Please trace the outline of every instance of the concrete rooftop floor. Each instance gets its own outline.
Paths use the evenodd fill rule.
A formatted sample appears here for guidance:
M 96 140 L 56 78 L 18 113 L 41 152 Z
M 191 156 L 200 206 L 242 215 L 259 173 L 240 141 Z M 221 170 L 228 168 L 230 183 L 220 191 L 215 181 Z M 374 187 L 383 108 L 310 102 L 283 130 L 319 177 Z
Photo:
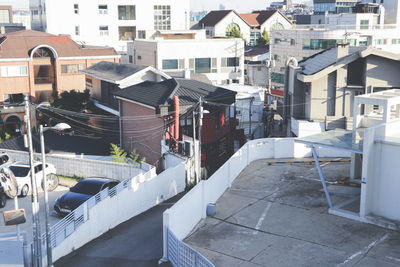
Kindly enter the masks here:
M 365 266 L 400 266 L 400 233 L 329 214 L 325 198 L 315 165 L 307 163 L 278 163 L 269 165 L 267 160 L 258 160 L 247 167 L 217 202 L 217 214 L 204 220 L 190 236 L 184 241 L 201 252 L 218 267 L 229 266 Z M 337 180 L 349 175 L 350 164 L 341 162 L 322 163 L 327 179 L 330 183 L 329 187 L 334 205 L 353 198 L 359 189 L 335 184 Z

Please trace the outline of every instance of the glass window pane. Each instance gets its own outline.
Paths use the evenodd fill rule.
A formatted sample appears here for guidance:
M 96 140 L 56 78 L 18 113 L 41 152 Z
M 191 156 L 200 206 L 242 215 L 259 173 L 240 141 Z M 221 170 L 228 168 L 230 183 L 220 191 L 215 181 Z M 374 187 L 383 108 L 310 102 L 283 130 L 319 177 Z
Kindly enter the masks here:
M 211 71 L 211 59 L 209 58 L 196 58 L 195 61 L 195 72 L 198 73 L 210 73 Z
M 178 69 L 178 60 L 176 59 L 171 59 L 169 60 L 162 60 L 162 68 L 165 69 Z

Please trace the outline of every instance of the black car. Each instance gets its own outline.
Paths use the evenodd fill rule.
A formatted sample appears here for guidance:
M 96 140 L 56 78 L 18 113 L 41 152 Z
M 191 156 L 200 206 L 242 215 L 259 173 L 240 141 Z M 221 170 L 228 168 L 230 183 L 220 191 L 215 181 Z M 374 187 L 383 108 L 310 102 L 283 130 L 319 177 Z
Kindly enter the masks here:
M 2 208 L 6 205 L 7 197 L 6 193 L 5 193 L 3 188 L 0 184 L 0 208 Z
M 65 215 L 69 213 L 78 207 L 87 200 L 101 191 L 107 188 L 111 189 L 119 183 L 119 181 L 110 179 L 102 178 L 88 178 L 80 181 L 74 186 L 70 188 L 70 191 L 64 194 L 57 199 L 54 206 L 55 211 L 60 215 Z

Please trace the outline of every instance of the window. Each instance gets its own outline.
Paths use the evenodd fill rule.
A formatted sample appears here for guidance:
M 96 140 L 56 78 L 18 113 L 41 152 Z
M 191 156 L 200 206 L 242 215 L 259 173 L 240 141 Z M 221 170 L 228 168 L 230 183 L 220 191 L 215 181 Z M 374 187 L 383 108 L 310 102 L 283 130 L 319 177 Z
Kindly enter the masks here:
M 360 29 L 368 29 L 369 27 L 369 20 L 360 20 Z
M 261 33 L 259 32 L 251 32 L 250 35 L 250 40 L 249 44 L 250 46 L 254 46 L 258 44 L 258 41 L 261 37 Z
M 86 87 L 87 88 L 92 88 L 93 86 L 93 82 L 91 78 L 87 78 L 85 79 Z
M 295 45 L 296 43 L 295 39 L 290 39 L 290 45 Z
M 176 59 L 171 59 L 167 60 L 162 60 L 162 67 L 164 70 L 171 69 L 178 69 L 178 60 Z
M 130 41 L 135 39 L 136 35 L 136 27 L 126 26 L 120 26 L 119 29 L 119 40 L 124 41 Z
M 383 44 L 383 40 L 381 39 L 375 39 L 375 45 L 379 45 Z
M 283 84 L 284 82 L 284 75 L 280 73 L 276 73 L 272 72 L 271 74 L 271 78 L 272 82 L 280 83 Z
M 141 60 L 142 58 L 139 54 L 137 57 L 138 60 Z
M 338 43 L 342 43 L 342 40 L 330 39 L 304 39 L 303 42 L 303 49 L 317 50 L 333 48 L 336 47 L 337 42 Z
M 98 8 L 99 14 L 108 14 L 108 9 L 107 5 L 99 5 Z
M 133 63 L 133 56 L 131 55 L 129 55 L 129 63 Z
M 138 38 L 141 39 L 146 39 L 146 31 L 142 30 L 139 30 L 138 33 Z
M 79 70 L 83 70 L 84 69 L 84 65 L 82 64 L 64 64 L 62 65 L 61 66 L 61 73 L 66 74 L 70 74 L 79 73 Z
M 211 73 L 211 58 L 196 58 L 195 61 L 195 73 Z
M 24 76 L 28 76 L 28 67 L 26 66 L 22 66 L 22 65 L 20 66 L 1 66 L 0 69 L 0 76 L 3 77 L 7 77 Z
M 234 67 L 239 66 L 239 58 L 237 57 L 230 57 L 228 58 L 227 59 L 227 67 Z
M 80 26 L 75 26 L 75 35 L 79 36 L 80 34 Z
M 7 94 L 3 96 L 4 101 L 2 102 L 9 104 L 18 103 L 22 103 L 24 100 L 24 94 L 20 93 L 21 94 Z
M 278 38 L 275 38 L 274 41 L 275 44 L 278 44 L 282 42 L 282 40 Z
M 100 36 L 107 36 L 109 35 L 108 26 L 99 26 Z
M 74 14 L 79 14 L 79 5 L 78 4 L 74 4 Z
M 154 8 L 154 29 L 157 30 L 170 30 L 171 28 L 171 9 L 169 5 L 155 5 Z
M 8 23 L 12 22 L 10 20 L 10 13 L 8 9 L 3 9 L 5 10 L 0 10 L 0 23 Z
M 37 10 L 32 10 L 31 13 L 33 15 L 38 15 L 39 13 L 39 11 Z
M 135 20 L 136 18 L 135 10 L 135 6 L 133 5 L 127 5 L 125 6 L 118 6 L 118 19 L 121 20 Z
M 400 44 L 400 39 L 392 39 L 392 44 Z

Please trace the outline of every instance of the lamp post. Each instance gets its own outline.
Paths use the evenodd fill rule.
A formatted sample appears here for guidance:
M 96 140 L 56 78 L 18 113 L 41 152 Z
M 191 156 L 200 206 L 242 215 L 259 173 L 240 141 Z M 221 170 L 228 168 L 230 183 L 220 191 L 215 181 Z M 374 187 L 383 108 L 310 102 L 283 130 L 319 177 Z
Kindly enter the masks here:
M 44 135 L 43 133 L 48 130 L 65 131 L 63 130 L 71 129 L 71 126 L 65 123 L 58 123 L 58 124 L 52 127 L 43 127 L 43 125 L 40 125 L 40 140 L 42 160 L 43 187 L 44 195 L 45 208 L 46 238 L 47 260 L 47 266 L 52 266 L 52 253 L 50 233 L 49 214 L 48 195 L 47 184 L 46 167 L 45 154 Z

